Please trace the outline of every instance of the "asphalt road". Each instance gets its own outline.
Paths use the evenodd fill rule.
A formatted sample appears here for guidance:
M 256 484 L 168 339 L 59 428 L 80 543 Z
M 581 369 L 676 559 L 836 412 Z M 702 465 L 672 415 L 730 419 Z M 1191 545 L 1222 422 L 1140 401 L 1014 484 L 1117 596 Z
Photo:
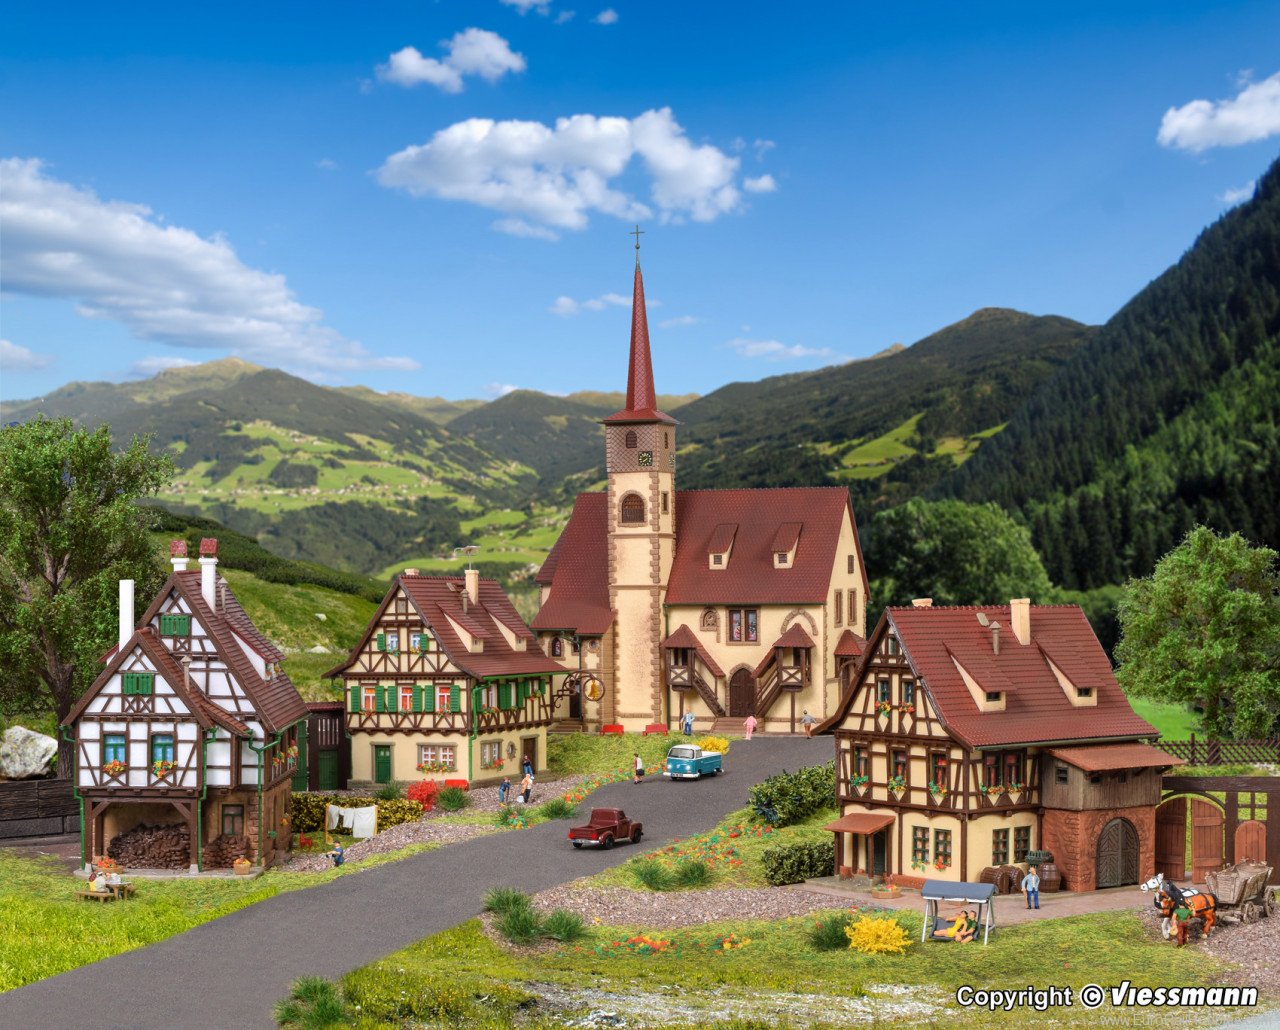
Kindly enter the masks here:
M 571 848 L 565 838 L 568 823 L 557 820 L 525 830 L 471 840 L 350 875 L 312 888 L 279 895 L 155 944 L 82 967 L 0 995 L 0 1029 L 84 1028 L 120 1030 L 231 1030 L 273 1026 L 270 1010 L 300 975 L 318 975 L 333 979 L 479 914 L 485 890 L 494 885 L 510 886 L 532 893 L 621 863 L 636 853 L 626 844 L 607 851 Z M 586 804 L 621 808 L 644 824 L 644 849 L 708 830 L 729 812 L 745 805 L 748 787 L 771 774 L 829 760 L 833 755 L 832 738 L 759 737 L 733 744 L 723 775 L 699 781 L 672 783 L 658 778 L 636 786 L 628 781 L 599 789 Z

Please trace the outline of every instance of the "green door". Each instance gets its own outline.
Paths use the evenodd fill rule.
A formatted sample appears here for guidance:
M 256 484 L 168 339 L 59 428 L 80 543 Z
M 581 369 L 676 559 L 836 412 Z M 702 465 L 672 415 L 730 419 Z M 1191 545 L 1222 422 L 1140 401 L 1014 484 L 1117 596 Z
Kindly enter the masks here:
M 331 750 L 318 752 L 318 789 L 322 791 L 336 790 L 340 789 L 339 780 L 339 752 Z
M 379 784 L 387 784 L 391 782 L 391 745 L 374 745 L 375 782 Z
M 299 751 L 295 773 L 292 780 L 291 789 L 296 792 L 306 792 L 309 788 L 308 754 L 307 739 L 307 724 L 299 725 L 297 742 Z
M 872 875 L 884 875 L 886 868 L 887 834 L 885 830 L 880 830 L 871 837 L 872 845 Z

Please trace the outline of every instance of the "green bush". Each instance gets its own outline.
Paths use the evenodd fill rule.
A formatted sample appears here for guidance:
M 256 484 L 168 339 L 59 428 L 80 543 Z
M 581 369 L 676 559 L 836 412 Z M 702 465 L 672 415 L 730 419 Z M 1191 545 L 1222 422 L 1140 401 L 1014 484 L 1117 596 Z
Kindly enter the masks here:
M 846 928 L 857 916 L 847 911 L 821 918 L 808 930 L 807 935 L 810 945 L 816 950 L 822 951 L 843 950 L 848 948 L 849 940 L 846 934 Z
M 496 925 L 499 932 L 511 942 L 517 944 L 529 944 L 540 936 L 543 928 L 541 916 L 530 906 L 516 906 L 509 909 L 498 917 Z
M 713 878 L 713 871 L 707 862 L 693 860 L 686 860 L 678 863 L 674 870 L 672 881 L 674 886 L 680 888 L 699 887 L 707 885 Z
M 445 811 L 454 812 L 460 811 L 468 807 L 471 802 L 470 796 L 464 789 L 451 785 L 440 790 L 436 803 L 439 808 Z
M 290 996 L 287 1000 L 277 1003 L 273 1010 L 274 1019 L 282 1027 L 294 1030 L 326 1030 L 335 1025 L 347 1025 L 350 1015 L 335 984 L 318 976 L 308 976 L 293 982 Z
M 555 797 L 538 807 L 538 811 L 550 819 L 563 819 L 572 818 L 576 812 L 576 807 L 562 797 Z
M 403 800 L 404 796 L 404 785 L 398 781 L 392 780 L 392 781 L 380 787 L 375 793 L 375 798 L 380 802 Z
M 801 882 L 809 878 L 834 875 L 834 840 L 813 841 L 802 841 L 780 845 L 766 849 L 761 856 L 762 866 L 768 883 L 774 887 Z
M 631 868 L 632 874 L 639 883 L 650 890 L 661 891 L 670 889 L 672 877 L 667 868 L 659 862 L 649 859 L 644 859 L 633 864 Z
M 355 797 L 323 793 L 303 792 L 292 794 L 292 831 L 299 833 L 323 832 L 326 804 L 353 808 L 378 805 L 377 831 L 381 832 L 393 826 L 419 819 L 423 810 L 421 802 L 405 800 L 382 800 L 372 797 Z
M 750 805 L 758 816 L 775 826 L 787 826 L 801 821 L 818 810 L 834 805 L 836 788 L 834 761 L 822 765 L 801 769 L 794 773 L 784 773 L 773 776 L 750 788 L 749 795 Z
M 474 985 L 460 983 L 458 978 L 428 974 L 381 962 L 353 972 L 343 978 L 342 985 L 347 1002 L 352 1006 L 359 1006 L 360 1025 L 418 1025 L 424 1023 L 454 1025 L 482 1016 L 510 1020 L 516 1011 L 533 1000 L 532 995 L 499 982 L 485 981 L 483 1005 L 478 1005 Z
M 531 900 L 527 894 L 513 888 L 499 886 L 490 888 L 486 893 L 484 901 L 484 910 L 499 914 L 503 914 L 517 908 L 532 908 Z
M 563 943 L 571 943 L 580 939 L 586 935 L 586 929 L 583 919 L 576 914 L 563 909 L 557 909 L 547 916 L 542 927 L 542 932 L 544 936 Z

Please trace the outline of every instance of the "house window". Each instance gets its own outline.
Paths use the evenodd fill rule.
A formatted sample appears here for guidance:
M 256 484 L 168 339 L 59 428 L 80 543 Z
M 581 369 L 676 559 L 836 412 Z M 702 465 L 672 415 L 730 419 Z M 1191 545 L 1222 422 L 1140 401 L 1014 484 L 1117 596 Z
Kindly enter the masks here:
M 879 679 L 877 683 L 877 702 L 890 702 L 890 681 L 886 678 L 884 679 Z
M 1055 783 L 1061 785 L 1065 785 L 1069 783 L 1069 771 L 1067 765 L 1060 763 L 1055 763 Z
M 906 751 L 900 750 L 895 750 L 892 754 L 893 775 L 902 777 L 906 780 L 908 769 L 908 755 Z
M 372 712 L 376 711 L 378 690 L 377 686 L 366 686 L 362 688 L 362 709 L 366 712 Z
M 847 607 L 848 615 L 848 623 L 852 626 L 856 624 L 857 602 L 856 604 L 857 592 L 851 588 L 848 592 L 848 603 Z
M 571 654 L 576 655 L 580 653 L 581 647 L 580 641 L 575 636 L 570 642 Z
M 999 866 L 1009 864 L 1009 832 L 1008 828 L 993 829 L 992 840 L 992 866 Z
M 843 624 L 843 595 L 842 591 L 837 590 L 834 595 L 833 601 L 834 619 L 834 625 L 839 626 Z M 785 560 L 785 555 L 779 555 L 780 562 Z
M 500 741 L 482 742 L 481 747 L 481 760 L 482 767 L 492 767 L 496 766 L 502 762 L 502 742 Z
M 988 691 L 985 696 L 988 703 L 998 703 L 1001 699 L 1001 692 L 997 691 Z
M 1031 828 L 1028 826 L 1014 827 L 1014 862 L 1026 862 L 1027 855 L 1031 849 Z
M 394 631 L 386 633 L 386 650 L 396 653 L 399 649 L 399 633 Z
M 914 826 L 912 830 L 912 864 L 919 866 L 929 863 L 929 828 L 922 826 Z
M 172 734 L 154 734 L 151 738 L 151 759 L 153 763 L 161 761 L 174 762 L 174 739 Z
M 670 445 L 669 440 L 669 433 L 664 431 L 663 438 L 663 445 L 664 449 L 669 449 Z
M 429 650 L 430 644 L 430 638 L 429 634 L 418 632 L 410 634 L 409 638 L 411 651 L 424 652 Z
M 645 507 L 643 499 L 637 494 L 632 493 L 624 497 L 621 503 L 620 516 L 622 524 L 642 524 L 645 520 Z
M 160 632 L 162 636 L 190 636 L 190 614 L 166 614 L 160 616 Z
M 930 778 L 932 782 L 938 785 L 945 786 L 947 782 L 947 778 L 948 762 L 945 753 L 933 752 L 930 755 Z
M 707 630 L 716 630 L 718 627 L 718 617 L 714 608 L 707 608 L 702 612 L 700 624 L 702 629 Z
M 402 712 L 409 712 L 414 710 L 413 701 L 413 692 L 414 688 L 411 686 L 400 686 L 400 697 L 399 710 Z
M 854 748 L 854 767 L 856 776 L 868 776 L 870 771 L 868 751 L 865 747 L 858 746 Z
M 435 688 L 436 694 L 436 703 L 435 708 L 436 712 L 448 712 L 452 710 L 451 704 L 452 694 L 452 685 L 448 684 L 436 684 Z
M 221 833 L 226 836 L 243 836 L 244 830 L 244 806 L 224 804 L 221 810 L 222 821 L 221 826 Z
M 103 764 L 114 762 L 126 763 L 126 743 L 124 734 L 105 734 L 103 740 Z
M 450 770 L 456 769 L 456 747 L 452 745 L 420 745 L 418 749 L 418 761 L 420 765 L 429 764 L 439 764 Z
M 988 754 L 984 756 L 984 777 L 983 781 L 984 787 L 1000 786 L 1002 782 L 1001 777 L 1001 767 L 998 761 L 998 756 L 993 754 Z
M 723 565 L 724 555 L 722 554 L 714 554 L 712 560 L 714 565 L 719 566 Z
M 895 656 L 899 653 L 898 648 L 898 642 L 895 636 L 890 635 L 887 640 L 887 653 L 892 656 Z
M 1098 773 L 1094 773 L 1089 775 L 1089 782 L 1092 784 L 1100 784 L 1102 781 L 1102 775 Z
M 1021 755 L 1018 753 L 1009 753 L 1004 756 L 1004 782 L 1010 785 L 1023 782 L 1023 778 L 1021 773 L 1022 765 Z
M 735 642 L 756 642 L 758 638 L 758 609 L 729 609 L 729 640 Z
M 776 552 L 776 564 L 781 565 L 787 564 L 788 560 L 788 552 Z
M 632 430 L 628 430 L 625 434 L 625 447 L 629 449 L 635 449 L 638 445 L 638 437 L 636 431 Z
M 563 657 L 564 649 L 562 637 L 557 636 L 552 638 L 551 643 L 551 656 L 558 658 Z
M 851 575 L 855 573 L 855 556 L 851 554 L 847 556 L 847 573 Z
M 901 684 L 902 703 L 907 704 L 914 705 L 914 682 L 910 679 L 904 679 Z
M 951 842 L 952 838 L 950 830 L 942 829 L 935 829 L 934 834 L 934 845 L 935 861 L 942 864 L 938 868 L 943 868 L 950 865 L 952 854 Z
M 1082 699 L 1091 697 L 1093 693 L 1093 689 L 1089 687 L 1078 687 L 1076 691 L 1077 697 Z
M 669 494 L 665 491 L 661 493 L 661 510 L 662 514 L 667 514 L 669 511 Z

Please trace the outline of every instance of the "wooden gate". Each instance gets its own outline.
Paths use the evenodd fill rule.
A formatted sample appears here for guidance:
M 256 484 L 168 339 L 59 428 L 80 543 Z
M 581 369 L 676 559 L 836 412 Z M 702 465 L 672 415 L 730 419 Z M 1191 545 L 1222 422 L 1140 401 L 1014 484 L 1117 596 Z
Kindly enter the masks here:
M 1155 872 L 1164 876 L 1166 880 L 1182 881 L 1186 874 L 1186 823 L 1187 813 L 1186 798 L 1178 797 L 1165 802 L 1157 808 L 1155 830 Z
M 1116 818 L 1107 823 L 1100 834 L 1097 850 L 1097 865 L 1096 888 L 1101 889 L 1138 883 L 1139 845 L 1137 831 L 1129 821 L 1122 818 Z
M 750 669 L 743 668 L 734 672 L 730 680 L 729 691 L 729 716 L 743 718 L 753 713 L 756 690 L 755 678 Z
M 1237 828 L 1234 837 L 1234 862 L 1252 861 L 1265 864 L 1267 855 L 1266 842 L 1266 824 L 1256 820 L 1242 822 Z
M 1222 869 L 1224 854 L 1223 814 L 1217 806 L 1207 801 L 1192 798 L 1191 807 L 1192 833 L 1192 879 L 1194 883 L 1204 883 L 1206 873 Z

